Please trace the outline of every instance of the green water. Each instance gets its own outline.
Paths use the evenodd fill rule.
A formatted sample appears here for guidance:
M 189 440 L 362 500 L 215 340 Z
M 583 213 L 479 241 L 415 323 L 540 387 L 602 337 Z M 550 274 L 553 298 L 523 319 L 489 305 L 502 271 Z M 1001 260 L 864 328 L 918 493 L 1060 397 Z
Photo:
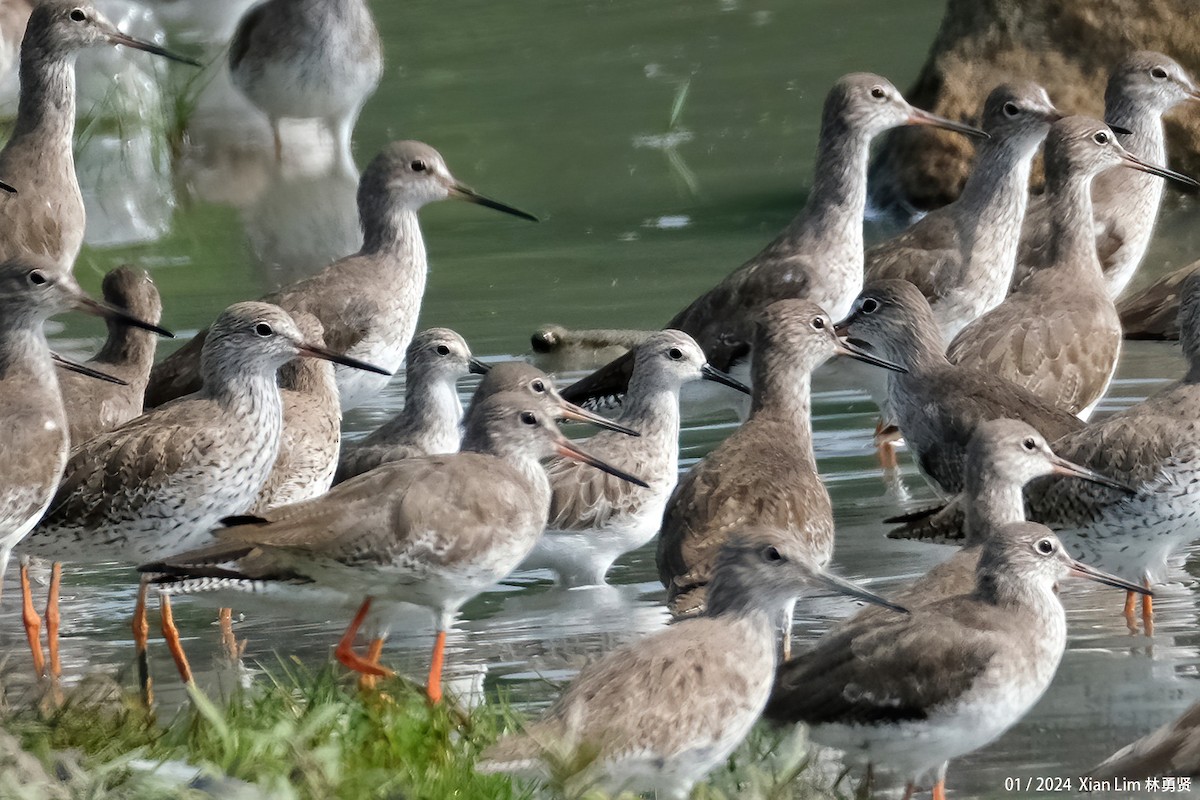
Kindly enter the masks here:
M 355 138 L 355 160 L 361 165 L 388 140 L 415 137 L 438 147 L 456 176 L 478 190 L 543 217 L 536 225 L 460 203 L 438 203 L 421 214 L 432 269 L 420 323 L 454 327 L 484 356 L 525 353 L 530 332 L 542 322 L 611 327 L 655 327 L 765 244 L 801 207 L 809 183 L 822 95 L 837 76 L 856 69 L 880 72 L 903 89 L 915 76 L 940 19 L 941 2 L 717 2 L 437 2 L 374 2 L 388 62 L 381 87 L 365 107 Z M 205 325 L 227 304 L 268 292 L 286 275 L 304 274 L 335 254 L 353 216 L 353 178 L 306 164 L 322 157 L 303 135 L 276 177 L 264 121 L 247 111 L 230 111 L 219 90 L 220 25 L 246 5 L 209 2 L 206 27 L 179 10 L 180 2 L 161 2 L 174 43 L 217 60 L 212 72 L 192 84 L 212 87 L 187 120 L 177 169 L 139 186 L 149 210 L 175 202 L 167 233 L 121 247 L 86 247 L 76 272 L 95 291 L 105 270 L 127 261 L 150 269 L 164 297 L 164 325 L 183 332 Z M 999 796 L 1005 775 L 1062 774 L 1084 769 L 1130 739 L 1174 716 L 1198 695 L 1197 615 L 1191 591 L 1177 581 L 1159 597 L 1159 631 L 1152 644 L 1126 634 L 1117 614 L 1121 598 L 1094 588 L 1065 591 L 1073 639 L 1054 687 L 1033 714 L 1000 742 L 951 766 L 951 785 L 962 797 Z M 554 693 L 542 678 L 565 679 L 590 657 L 664 623 L 651 546 L 616 565 L 611 590 L 563 594 L 536 580 L 500 588 L 472 602 L 450 641 L 449 673 L 482 675 L 526 703 L 545 703 Z M 839 517 L 836 568 L 883 591 L 918 575 L 946 554 L 940 549 L 883 540 L 881 520 L 904 505 L 879 479 L 870 449 L 873 408 L 865 397 L 819 386 L 814 405 L 817 453 Z M 133 589 L 123 570 L 97 569 L 68 572 L 63 651 L 69 675 L 128 665 L 127 621 Z M 237 632 L 251 641 L 247 661 L 271 662 L 277 652 L 325 660 L 343 621 L 299 622 L 290 613 L 249 609 Z M 1105 411 L 1137 399 L 1179 372 L 1179 359 L 1168 345 L 1130 346 Z M 427 614 L 396 628 L 384 658 L 409 674 L 423 675 L 431 639 Z M 1172 211 L 1148 261 L 1153 272 L 1191 260 L 1194 212 Z M 177 610 L 202 681 L 214 681 L 212 611 L 183 601 Z M 687 422 L 681 447 L 686 466 L 730 432 L 729 420 Z M 847 607 L 824 600 L 798 610 L 800 641 L 817 636 Z M 59 345 L 83 355 L 94 348 L 101 328 L 91 321 L 69 318 Z M 347 418 L 347 431 L 360 432 L 399 408 L 397 388 Z M 86 190 L 121 208 L 121 181 L 84 181 Z M 172 698 L 173 675 L 166 654 L 154 648 L 161 697 Z M 21 647 L 12 606 L 3 609 L 3 649 Z M 931 494 L 909 467 L 903 479 L 916 505 Z M 172 65 L 169 82 L 180 85 L 190 76 Z M 93 213 L 92 231 L 104 230 L 106 220 Z M 309 258 L 274 258 L 290 248 Z M 81 155 L 80 173 L 96 165 Z

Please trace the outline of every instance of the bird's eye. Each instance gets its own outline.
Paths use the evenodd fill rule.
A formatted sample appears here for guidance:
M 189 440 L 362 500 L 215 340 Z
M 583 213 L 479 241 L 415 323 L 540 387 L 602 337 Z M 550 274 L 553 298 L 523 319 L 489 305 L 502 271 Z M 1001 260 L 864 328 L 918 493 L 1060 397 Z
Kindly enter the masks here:
M 1150 73 L 1153 78 L 1157 80 L 1162 80 L 1167 78 L 1167 72 L 1164 68 L 1157 66 L 1151 69 Z
M 870 90 L 871 96 L 877 99 L 882 99 L 886 96 L 886 92 L 883 87 L 877 85 Z
M 875 312 L 879 309 L 879 302 L 873 298 L 864 298 L 860 305 L 860 310 L 866 314 L 871 314 Z
M 1048 538 L 1045 538 L 1038 541 L 1035 546 L 1038 553 L 1045 555 L 1050 555 L 1056 550 L 1054 541 Z
M 1031 452 L 1037 449 L 1037 444 L 1036 440 L 1032 437 L 1027 437 L 1022 441 L 1022 445 L 1026 450 Z
M 1092 138 L 1097 144 L 1104 145 L 1108 144 L 1110 140 L 1109 134 L 1105 131 L 1097 131 Z
M 48 279 L 44 273 L 39 270 L 33 270 L 28 273 L 27 278 L 30 284 L 36 286 L 40 286 L 47 283 Z
M 545 393 L 546 389 L 545 385 L 543 381 L 538 379 L 531 382 L 531 387 L 534 392 L 540 394 Z
M 410 167 L 414 172 L 423 172 L 427 170 L 427 164 L 422 160 L 415 160 L 411 162 Z
M 683 352 L 679 348 L 673 347 L 668 350 L 668 356 L 673 360 L 679 360 L 683 358 Z
M 86 22 L 87 16 L 84 10 L 79 8 L 75 8 L 69 13 L 69 17 L 72 21 L 79 22 Z
M 450 350 L 448 346 L 444 345 L 439 345 L 436 349 L 437 354 L 442 356 L 446 356 L 450 354 Z
M 271 326 L 265 323 L 260 323 L 255 326 L 255 331 L 259 336 L 264 337 L 271 336 L 274 332 Z
M 1019 113 L 1019 107 L 1014 103 L 1008 102 L 1003 105 L 1003 110 L 1006 116 L 1011 117 L 1016 117 Z
M 532 426 L 537 424 L 537 417 L 533 412 L 525 411 L 520 413 L 520 421 L 526 425 Z
M 826 324 L 825 320 L 821 317 L 815 317 L 811 323 L 811 327 L 816 330 L 822 330 L 826 328 Z
M 762 554 L 764 561 L 771 562 L 778 562 L 785 559 L 775 546 L 768 546 L 763 549 Z

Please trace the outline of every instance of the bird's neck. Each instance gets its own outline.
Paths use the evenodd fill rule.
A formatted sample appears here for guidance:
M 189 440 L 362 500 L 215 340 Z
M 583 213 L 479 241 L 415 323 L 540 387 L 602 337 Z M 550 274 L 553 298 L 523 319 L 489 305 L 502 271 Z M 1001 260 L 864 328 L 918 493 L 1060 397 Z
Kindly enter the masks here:
M 137 372 L 148 371 L 153 362 L 156 348 L 155 335 L 151 332 L 125 325 L 113 323 L 109 326 L 108 336 L 102 348 L 92 360 L 98 363 L 130 365 L 138 368 Z
M 369 255 L 381 254 L 407 256 L 409 260 L 422 265 L 426 264 L 426 253 L 417 213 L 417 209 L 402 205 L 379 204 L 359 208 L 364 237 L 361 253 Z
M 39 49 L 22 47 L 20 66 L 20 90 L 16 123 L 10 142 L 28 141 L 43 152 L 43 159 L 48 155 L 67 159 L 73 166 L 72 143 L 76 111 L 75 55 L 49 57 Z
M 867 190 L 867 172 L 871 138 L 862 131 L 857 130 L 835 115 L 830 115 L 822 124 L 812 187 L 805 210 L 801 216 L 808 231 L 820 231 L 824 241 L 833 242 L 850 253 L 856 250 L 861 258 L 863 247 L 863 227 Z
M 737 576 L 731 576 L 725 571 L 717 570 L 709 584 L 706 597 L 704 615 L 710 617 L 725 617 L 744 618 L 773 632 L 776 618 L 781 608 L 767 608 L 763 607 L 758 586 L 751 586 Z
M 1143 104 L 1122 96 L 1112 98 L 1106 103 L 1105 120 L 1109 124 L 1123 128 L 1131 132 L 1121 136 L 1121 143 L 1130 152 L 1140 158 L 1159 164 L 1164 163 L 1166 158 L 1165 139 L 1161 110 L 1148 108 Z
M 680 428 L 680 416 L 679 405 L 680 387 L 677 382 L 660 380 L 657 375 L 639 374 L 635 367 L 626 396 L 619 422 L 638 431 L 647 444 L 656 444 L 664 441 L 677 442 Z
M 1026 211 L 1032 159 L 1037 147 L 1020 148 L 1015 142 L 989 142 L 981 147 L 978 163 L 968 180 L 957 203 L 962 219 L 966 220 L 964 251 L 969 253 L 966 277 L 998 274 L 1004 276 L 1002 283 L 1007 289 L 1016 260 L 1020 227 Z
M 0 328 L 0 381 L 16 377 L 32 377 L 40 381 L 55 381 L 54 368 L 49 347 L 40 323 L 36 324 Z
M 404 413 L 407 419 L 406 429 L 423 431 L 439 443 L 453 443 L 456 447 L 461 436 L 459 431 L 463 415 L 463 411 L 455 380 L 435 377 L 426 381 L 415 380 L 407 384 Z M 447 450 L 442 445 L 438 450 Z
M 1091 274 L 1100 275 L 1100 266 L 1097 252 L 1091 193 L 1092 175 L 1074 174 L 1055 175 L 1048 171 L 1047 194 L 1051 217 L 1050 262 L 1056 268 L 1065 267 L 1082 275 Z
M 966 501 L 966 539 L 963 546 L 981 545 L 986 531 L 1005 524 L 1025 521 L 1023 489 L 1021 485 L 986 468 L 982 470 L 968 469 L 965 477 L 964 492 Z
M 334 368 L 330 362 L 306 357 L 300 357 L 293 360 L 279 370 L 278 384 L 281 388 L 318 399 L 326 408 L 330 404 L 339 409 L 338 414 L 340 419 L 340 404 Z
M 756 348 L 753 356 L 752 377 L 751 417 L 765 417 L 788 423 L 799 439 L 811 442 L 811 370 L 808 364 L 770 357 L 771 353 Z
M 200 393 L 214 400 L 220 407 L 229 413 L 237 414 L 247 419 L 259 419 L 265 414 L 278 413 L 282 402 L 276 373 L 253 370 L 213 369 L 202 361 L 203 386 Z

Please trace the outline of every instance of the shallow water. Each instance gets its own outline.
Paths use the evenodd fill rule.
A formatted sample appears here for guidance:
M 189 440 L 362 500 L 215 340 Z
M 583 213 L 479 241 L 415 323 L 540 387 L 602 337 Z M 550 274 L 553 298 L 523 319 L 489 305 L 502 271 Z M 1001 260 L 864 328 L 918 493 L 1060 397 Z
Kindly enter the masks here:
M 788 3 L 781 1 L 506 3 L 376 3 L 388 59 L 384 83 L 365 109 L 355 141 L 360 165 L 390 138 L 420 138 L 439 148 L 460 180 L 545 218 L 538 226 L 453 202 L 429 208 L 422 218 L 432 267 L 421 324 L 455 327 L 486 360 L 524 354 L 533 328 L 550 320 L 577 326 L 655 326 L 758 249 L 803 203 L 823 93 L 838 74 L 859 68 L 881 72 L 903 87 L 914 77 L 939 20 L 941 2 Z M 283 171 L 273 168 L 267 128 L 233 93 L 219 68 L 190 83 L 202 86 L 173 175 L 162 172 L 163 124 L 94 125 L 80 148 L 80 170 L 89 204 L 89 241 L 76 272 L 90 290 L 110 267 L 130 261 L 151 270 L 165 300 L 164 324 L 183 334 L 207 323 L 231 301 L 254 297 L 355 247 L 354 177 L 313 130 L 297 125 L 284 133 L 292 147 Z M 1121 594 L 1090 585 L 1064 587 L 1072 640 L 1054 686 L 1032 714 L 998 743 L 952 765 L 949 784 L 955 797 L 1004 795 L 1004 778 L 1078 774 L 1124 743 L 1173 717 L 1200 695 L 1194 578 L 1178 568 L 1156 602 L 1158 630 L 1152 640 L 1128 634 L 1120 616 Z M 449 670 L 464 686 L 502 687 L 521 703 L 542 704 L 587 659 L 666 623 L 650 546 L 621 560 L 604 589 L 562 592 L 540 576 L 522 576 L 469 604 L 450 642 Z M 871 446 L 871 401 L 818 376 L 814 409 L 817 454 L 838 514 L 837 569 L 883 593 L 921 574 L 949 550 L 883 539 L 882 519 L 933 497 L 906 461 L 902 494 L 879 479 Z M 69 680 L 91 670 L 131 667 L 128 620 L 135 590 L 129 569 L 68 569 L 64 587 L 63 651 Z M 345 615 L 319 611 L 301 623 L 293 611 L 247 607 L 236 633 L 249 641 L 246 664 L 272 666 L 278 654 L 322 664 L 338 636 Z M 151 4 L 179 47 L 215 53 L 244 2 L 163 2 Z M 1140 398 L 1180 371 L 1176 347 L 1131 343 L 1102 414 Z M 218 644 L 212 609 L 182 598 L 176 613 L 203 683 L 226 679 L 215 668 Z M 1175 208 L 1166 217 L 1143 276 L 1180 266 L 1198 252 L 1192 208 Z M 419 610 L 397 624 L 384 658 L 409 675 L 423 676 L 432 642 L 429 615 Z M 731 415 L 687 419 L 681 443 L 685 469 L 733 429 Z M 9 652 L 9 684 L 19 686 L 25 657 L 11 575 L 0 620 L 0 652 Z M 398 378 L 383 396 L 346 416 L 348 435 L 367 431 L 400 408 L 403 382 Z M 820 597 L 797 608 L 797 637 L 810 641 L 851 607 Z M 101 329 L 89 320 L 65 318 L 55 346 L 78 356 L 94 351 Z M 164 703 L 182 697 L 166 650 L 154 642 L 153 667 Z M 194 77 L 174 68 L 153 72 L 148 87 L 181 86 Z M 688 91 L 673 125 L 672 106 L 685 83 Z M 149 69 L 140 53 L 126 57 L 139 70 Z

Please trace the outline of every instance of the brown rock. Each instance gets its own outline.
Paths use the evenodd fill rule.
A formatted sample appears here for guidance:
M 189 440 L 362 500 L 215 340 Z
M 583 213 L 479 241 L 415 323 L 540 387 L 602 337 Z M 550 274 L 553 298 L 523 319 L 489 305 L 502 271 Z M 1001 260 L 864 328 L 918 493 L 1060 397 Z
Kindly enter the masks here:
M 1044 86 L 1057 107 L 1069 113 L 1102 116 L 1104 89 L 1110 67 L 1133 50 L 1148 49 L 1172 56 L 1193 74 L 1200 74 L 1200 8 L 1193 0 L 948 0 L 944 18 L 919 77 L 905 96 L 915 105 L 955 119 L 976 122 L 986 94 L 998 83 L 1019 78 L 1034 80 Z M 872 203 L 876 208 L 901 216 L 938 207 L 956 198 L 969 169 L 973 148 L 966 138 L 924 127 L 906 127 L 888 133 L 871 169 Z M 1182 107 L 1165 119 L 1171 165 L 1185 172 L 1200 170 L 1200 114 Z

